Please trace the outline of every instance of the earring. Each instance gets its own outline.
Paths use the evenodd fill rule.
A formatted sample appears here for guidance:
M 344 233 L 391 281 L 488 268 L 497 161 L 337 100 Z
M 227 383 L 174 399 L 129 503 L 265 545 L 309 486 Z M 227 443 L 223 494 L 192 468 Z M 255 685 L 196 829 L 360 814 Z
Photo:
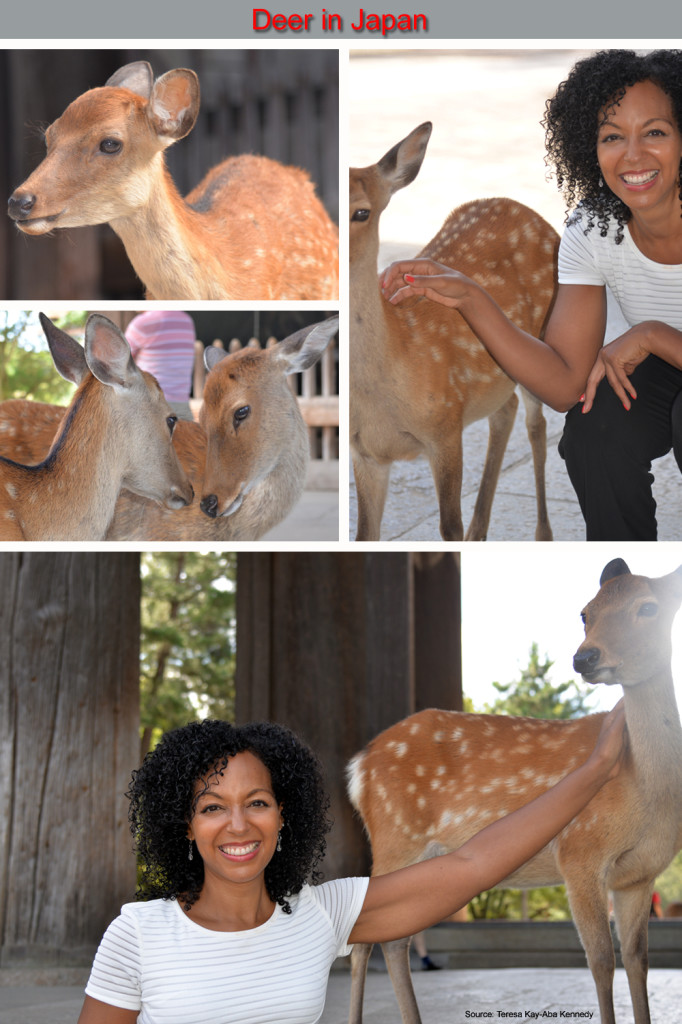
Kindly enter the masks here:
M 602 190 L 604 189 L 604 184 L 603 179 L 600 174 L 599 183 L 599 189 Z
M 277 852 L 281 852 L 282 848 L 281 833 L 281 829 L 278 833 L 276 849 Z
M 188 860 L 192 862 L 194 856 L 193 851 L 193 841 L 190 837 L 189 841 Z

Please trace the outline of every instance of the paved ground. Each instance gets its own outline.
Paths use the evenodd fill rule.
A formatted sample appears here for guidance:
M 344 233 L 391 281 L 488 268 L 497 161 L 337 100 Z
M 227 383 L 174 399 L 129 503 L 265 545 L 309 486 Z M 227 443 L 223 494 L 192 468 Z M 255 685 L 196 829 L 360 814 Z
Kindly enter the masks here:
M 259 543 L 263 544 L 270 541 L 339 541 L 339 495 L 337 491 L 316 491 L 306 491 L 289 516 L 263 537 Z
M 598 1020 L 595 992 L 588 969 L 509 969 L 497 971 L 462 971 L 416 972 L 413 977 L 424 1024 L 463 1024 L 481 1014 L 490 1014 L 495 1022 L 504 1019 L 499 1013 L 521 1013 L 524 1021 L 532 1020 L 527 1011 L 539 1014 L 539 1020 L 560 1019 L 571 1021 Z M 82 985 L 42 986 L 17 985 L 0 987 L 0 1024 L 75 1024 L 82 1002 Z M 682 970 L 654 970 L 648 975 L 653 1024 L 679 1024 L 682 1001 Z M 364 1018 L 365 1024 L 398 1024 L 399 1015 L 388 975 L 372 971 L 368 978 Z M 319 1024 L 347 1024 L 350 979 L 346 971 L 337 971 L 331 976 L 326 1007 Z M 618 970 L 614 983 L 617 1024 L 634 1024 L 624 971 Z
M 423 121 L 431 120 L 435 126 L 418 179 L 396 194 L 382 217 L 380 267 L 399 257 L 413 255 L 435 233 L 450 209 L 470 199 L 498 195 L 509 196 L 534 208 L 560 232 L 565 208 L 554 182 L 547 180 L 544 162 L 544 134 L 540 125 L 545 101 L 584 51 L 539 49 L 490 51 L 415 51 L 359 53 L 349 61 L 350 164 L 357 167 L 373 163 Z M 439 541 L 437 505 L 429 466 L 423 459 L 393 466 L 388 503 L 382 526 L 382 541 Z M 534 540 L 535 504 L 530 452 L 520 411 L 506 457 L 493 510 L 489 540 Z M 582 517 L 556 446 L 561 435 L 563 416 L 548 410 L 549 442 L 547 474 L 550 515 L 556 541 L 584 540 Z M 660 540 L 679 540 L 682 536 L 682 480 L 671 455 L 655 465 Z M 463 509 L 465 525 L 471 517 L 487 445 L 487 422 L 480 422 L 466 430 Z M 356 497 L 351 473 L 349 523 L 351 540 L 356 528 Z

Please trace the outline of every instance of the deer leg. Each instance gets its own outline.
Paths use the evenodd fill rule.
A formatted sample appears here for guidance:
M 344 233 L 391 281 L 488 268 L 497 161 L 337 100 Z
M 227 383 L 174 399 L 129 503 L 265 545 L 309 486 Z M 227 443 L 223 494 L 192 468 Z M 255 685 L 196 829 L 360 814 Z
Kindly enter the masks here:
M 370 458 L 364 456 L 353 450 L 352 454 L 354 474 L 357 492 L 358 510 L 356 541 L 380 541 L 381 522 L 388 488 L 391 463 L 381 464 Z
M 486 540 L 494 497 L 504 456 L 518 407 L 518 397 L 513 391 L 506 402 L 489 417 L 489 438 L 484 467 L 472 519 L 465 540 L 482 541 Z
M 349 1024 L 362 1024 L 364 995 L 367 966 L 373 946 L 369 944 L 356 943 L 351 949 L 351 988 L 349 1014 Z
M 403 1024 L 421 1024 L 421 1019 L 412 983 L 409 957 L 410 937 L 382 944 L 382 949 L 401 1013 Z
M 535 537 L 536 541 L 553 541 L 553 536 L 549 520 L 546 498 L 546 491 L 545 472 L 547 449 L 547 428 L 541 401 L 521 388 L 526 414 L 526 428 L 531 448 L 533 460 L 536 496 L 537 518 Z
M 461 431 L 454 431 L 447 445 L 443 443 L 427 451 L 430 466 L 436 490 L 440 515 L 440 533 L 443 540 L 450 541 L 458 541 L 463 539 L 463 527 L 461 511 L 462 465 L 463 452 Z
M 614 914 L 621 945 L 621 953 L 628 980 L 632 1000 L 635 1024 L 650 1024 L 650 1018 L 647 991 L 648 953 L 648 923 L 652 892 L 651 886 L 647 885 L 613 893 Z
M 598 884 L 589 884 L 589 878 L 587 884 L 583 881 L 578 892 L 572 890 L 567 886 L 572 915 L 581 940 L 596 987 L 600 1011 L 601 1024 L 616 1024 L 613 1003 L 613 979 L 615 968 L 615 956 L 609 922 L 606 894 Z

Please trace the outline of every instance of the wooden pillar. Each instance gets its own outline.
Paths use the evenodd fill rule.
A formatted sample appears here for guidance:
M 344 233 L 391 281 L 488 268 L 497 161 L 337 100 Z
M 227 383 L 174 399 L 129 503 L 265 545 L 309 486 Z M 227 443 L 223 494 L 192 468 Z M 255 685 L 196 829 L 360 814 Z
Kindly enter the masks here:
M 238 722 L 269 719 L 291 727 L 318 753 L 325 767 L 335 826 L 325 866 L 326 877 L 368 870 L 367 844 L 346 797 L 344 769 L 349 759 L 380 731 L 414 711 L 418 704 L 415 689 L 416 652 L 415 573 L 412 556 L 407 553 L 261 553 L 238 555 L 236 713 Z M 443 599 L 443 586 L 451 593 L 456 579 L 441 566 L 436 587 L 427 567 L 417 591 L 429 596 L 433 629 L 447 639 L 448 651 L 459 644 L 458 607 Z M 457 692 L 448 675 L 452 656 L 438 675 L 433 672 L 434 657 L 424 657 L 421 674 L 433 694 L 448 681 L 447 693 Z M 452 665 L 455 681 L 461 676 Z M 458 570 L 450 556 L 445 559 Z
M 0 553 L 0 737 L 0 925 L 2 966 L 19 966 L 88 963 L 107 924 L 134 894 L 136 869 L 124 795 L 139 752 L 139 556 L 135 554 L 39 553 Z

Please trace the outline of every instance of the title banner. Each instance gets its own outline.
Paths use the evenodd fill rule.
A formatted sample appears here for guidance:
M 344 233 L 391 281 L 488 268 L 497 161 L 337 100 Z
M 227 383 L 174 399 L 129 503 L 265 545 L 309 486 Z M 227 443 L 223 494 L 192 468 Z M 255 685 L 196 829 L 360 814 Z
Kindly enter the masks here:
M 418 0 L 412 5 L 404 1 L 361 4 L 356 0 L 330 0 L 325 5 L 301 0 L 276 0 L 254 4 L 231 0 L 199 0 L 192 6 L 190 18 L 185 0 L 119 0 L 113 5 L 94 4 L 89 0 L 66 0 L 60 6 L 46 0 L 38 0 L 30 20 L 21 5 L 8 5 L 3 16 L 3 31 L 7 45 L 13 38 L 74 39 L 100 38 L 159 39 L 239 39 L 270 42 L 319 40 L 338 41 L 342 39 L 380 43 L 408 42 L 419 45 L 429 40 L 455 41 L 473 39 L 611 39 L 649 39 L 654 35 L 675 38 L 682 19 L 678 8 L 667 0 L 652 0 L 644 8 L 640 5 L 625 6 L 613 0 L 597 5 L 591 0 L 576 0 L 563 4 L 549 4 L 544 0 L 491 0 L 474 4 L 452 0 Z

